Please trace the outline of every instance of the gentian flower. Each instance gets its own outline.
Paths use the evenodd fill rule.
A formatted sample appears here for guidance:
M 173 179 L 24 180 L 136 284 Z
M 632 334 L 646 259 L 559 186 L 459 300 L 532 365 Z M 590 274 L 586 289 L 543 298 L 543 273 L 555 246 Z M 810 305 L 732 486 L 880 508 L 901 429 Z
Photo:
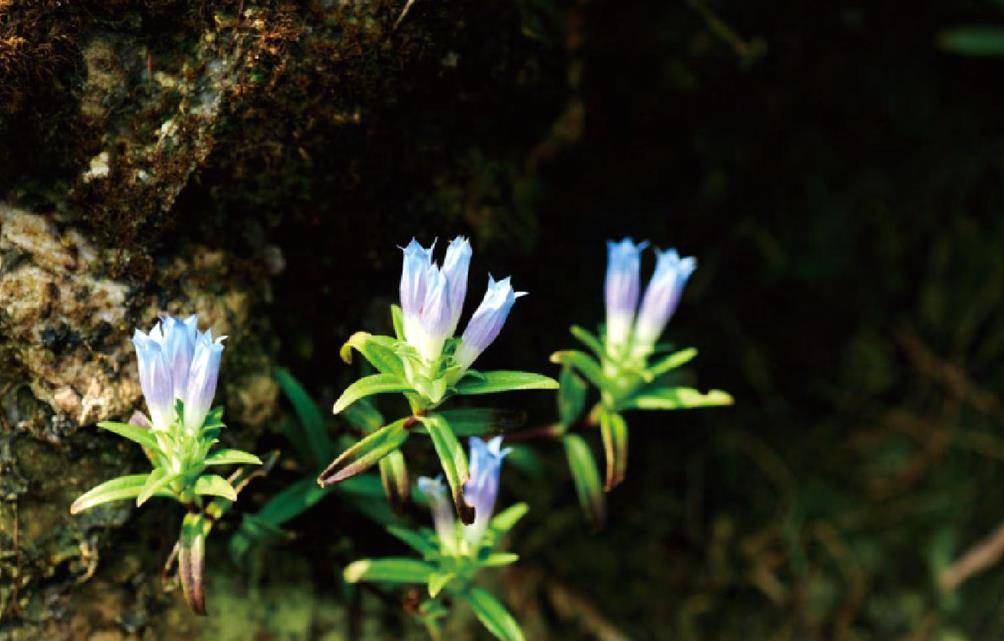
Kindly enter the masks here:
M 644 295 L 635 325 L 633 342 L 635 351 L 644 354 L 650 352 L 676 309 L 686 283 L 690 276 L 696 268 L 696 259 L 692 257 L 681 258 L 674 248 L 663 251 L 657 250 L 657 262 L 655 270 Z
M 137 329 L 132 339 L 137 352 L 141 387 L 149 410 L 153 430 L 168 430 L 175 422 L 175 402 L 181 399 L 184 409 L 182 421 L 185 430 L 195 431 L 201 428 L 211 405 L 216 390 L 224 337 L 213 338 L 211 330 L 199 333 L 197 326 L 197 316 L 193 315 L 184 320 L 166 315 L 147 334 Z
M 626 238 L 619 242 L 608 241 L 608 262 L 605 283 L 606 325 L 606 344 L 611 353 L 617 353 L 626 347 L 629 341 L 640 291 L 640 253 L 647 245 L 647 241 L 635 244 L 631 238 Z
M 432 256 L 435 243 L 428 248 L 423 248 L 414 238 L 404 250 L 404 260 L 400 285 L 400 293 L 405 339 L 416 348 L 426 361 L 433 362 L 441 355 L 445 340 L 454 334 L 461 313 L 466 292 L 468 270 L 472 252 L 469 241 L 462 237 L 457 237 L 449 245 L 442 269 L 432 261 Z
M 463 370 L 469 368 L 474 361 L 498 336 L 516 299 L 527 294 L 524 292 L 514 292 L 509 277 L 497 282 L 489 275 L 489 284 L 484 298 L 468 323 L 455 354 L 456 360 Z
M 441 271 L 445 276 L 448 284 L 449 294 L 450 321 L 448 335 L 453 336 L 457 328 L 466 294 L 469 266 L 472 254 L 472 248 L 467 238 L 457 237 L 448 246 L 444 262 Z
M 471 437 L 469 441 L 469 477 L 464 486 L 464 500 L 475 509 L 475 519 L 472 525 L 465 526 L 465 536 L 469 542 L 475 543 L 480 540 L 488 525 L 493 513 L 499 487 L 499 479 L 502 461 L 510 453 L 511 448 L 501 449 L 503 437 L 497 436 L 487 442 L 478 437 Z
M 448 495 L 448 490 L 440 476 L 433 478 L 423 476 L 418 479 L 419 488 L 429 501 L 435 529 L 438 537 L 445 551 L 453 551 L 456 547 L 456 520 L 454 516 L 452 503 Z

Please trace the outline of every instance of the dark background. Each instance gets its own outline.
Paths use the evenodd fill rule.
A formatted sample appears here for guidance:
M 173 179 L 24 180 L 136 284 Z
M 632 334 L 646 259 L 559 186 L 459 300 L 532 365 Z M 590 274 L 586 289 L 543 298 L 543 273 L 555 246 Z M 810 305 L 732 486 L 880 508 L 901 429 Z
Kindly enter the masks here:
M 310 257 L 375 233 L 386 250 L 378 270 L 356 275 L 368 290 L 393 298 L 399 264 L 392 245 L 471 232 L 476 247 L 471 292 L 478 297 L 488 268 L 528 290 L 484 364 L 549 371 L 549 351 L 574 343 L 564 330 L 573 322 L 591 326 L 601 320 L 605 239 L 630 235 L 697 256 L 700 265 L 668 333 L 670 340 L 701 349 L 692 369 L 700 386 L 727 389 L 737 398 L 735 408 L 633 417 L 629 480 L 610 496 L 611 515 L 607 530 L 593 535 L 573 510 L 573 494 L 557 448 L 543 447 L 547 473 L 533 481 L 509 470 L 504 500 L 526 499 L 533 508 L 531 522 L 514 544 L 529 568 L 573 587 L 631 638 L 988 639 L 1003 633 L 1004 574 L 995 567 L 950 593 L 938 588 L 938 573 L 1003 519 L 999 392 L 1004 334 L 999 311 L 1004 284 L 1000 60 L 964 58 L 937 49 L 937 32 L 960 23 L 1004 21 L 991 3 L 714 3 L 714 18 L 688 3 L 593 3 L 525 8 L 543 35 L 532 41 L 569 68 L 568 87 L 493 111 L 490 122 L 466 123 L 467 115 L 440 103 L 416 116 L 432 122 L 456 118 L 487 149 L 528 133 L 549 110 L 573 109 L 579 131 L 514 182 L 531 195 L 524 213 L 520 193 L 501 195 L 503 214 L 486 223 L 470 210 L 449 225 L 401 223 L 396 236 L 363 227 L 344 239 L 308 239 Z M 312 302 L 347 278 L 341 268 L 304 275 L 294 256 L 277 292 L 276 307 L 297 310 L 277 321 L 283 336 L 306 334 L 313 348 L 300 353 L 284 338 L 282 354 L 294 369 L 324 389 L 337 345 L 360 318 L 338 316 L 346 331 L 334 331 L 311 314 L 335 317 L 334 308 Z M 583 635 L 544 605 L 555 639 Z M 526 397 L 534 419 L 548 421 L 547 399 Z M 735 42 L 715 31 L 714 19 L 735 32 Z
M 606 239 L 630 236 L 697 257 L 699 264 L 666 337 L 701 351 L 686 374 L 699 389 L 727 389 L 737 400 L 734 407 L 632 416 L 628 480 L 610 495 L 607 527 L 595 533 L 580 513 L 559 445 L 535 443 L 536 463 L 506 464 L 501 505 L 525 499 L 532 509 L 511 540 L 522 561 L 496 584 L 532 639 L 886 639 L 979 640 L 1004 636 L 1004 566 L 992 561 L 952 590 L 940 584 L 947 569 L 1004 522 L 1004 411 L 998 399 L 1004 390 L 1004 130 L 1004 58 L 964 56 L 938 47 L 940 32 L 962 24 L 1004 25 L 1004 4 L 996 0 L 783 2 L 568 0 L 417 0 L 395 30 L 403 2 L 350 3 L 261 1 L 0 2 L 0 193 L 23 207 L 58 217 L 121 255 L 109 274 L 156 296 L 159 269 L 203 245 L 226 249 L 234 279 L 262 283 L 248 334 L 266 362 L 289 368 L 324 410 L 358 372 L 337 359 L 339 347 L 356 330 L 389 331 L 387 305 L 396 300 L 402 246 L 414 235 L 424 243 L 469 234 L 475 249 L 467 313 L 475 309 L 490 271 L 528 292 L 478 366 L 558 373 L 547 356 L 575 344 L 567 327 L 601 323 Z M 216 584 L 295 600 L 306 591 L 345 604 L 336 577 L 347 560 L 402 551 L 400 545 L 341 501 L 327 499 L 286 527 L 297 539 L 261 557 L 252 578 L 215 566 Z M 147 152 L 163 120 L 179 112 L 179 96 L 150 82 L 134 50 L 142 45 L 153 67 L 182 78 L 204 31 L 259 47 L 214 120 L 180 143 L 183 172 Z M 244 495 L 241 508 L 251 511 L 306 472 L 292 459 Z M 555 420 L 552 395 L 528 392 L 499 399 L 527 411 L 531 425 Z M 162 528 L 164 514 L 150 509 L 112 535 L 105 549 Z M 78 178 L 98 151 L 112 151 L 109 179 L 87 182 Z M 405 630 L 399 600 L 375 601 L 391 630 Z M 97 95 L 108 107 L 99 120 L 80 116 L 81 98 Z M 415 475 L 435 470 L 430 453 L 417 446 L 408 456 Z M 268 430 L 255 449 L 289 448 L 278 429 Z M 105 37 L 108 61 L 95 65 L 85 45 Z M 236 519 L 221 526 L 213 556 L 220 560 Z M 139 167 L 155 176 L 145 187 L 119 180 Z M 276 248 L 285 267 L 277 276 L 260 258 Z M 95 89 L 87 70 L 105 65 L 111 80 Z M 158 564 L 174 533 L 149 546 Z M 232 355 L 223 373 L 243 367 Z

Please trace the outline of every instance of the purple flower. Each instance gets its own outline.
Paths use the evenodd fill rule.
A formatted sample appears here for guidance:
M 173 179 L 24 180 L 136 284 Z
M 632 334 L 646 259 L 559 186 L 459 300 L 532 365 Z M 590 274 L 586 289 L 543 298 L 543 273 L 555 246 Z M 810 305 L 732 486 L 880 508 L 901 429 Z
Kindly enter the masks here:
M 141 387 L 148 406 L 153 429 L 168 430 L 175 422 L 175 402 L 180 399 L 184 405 L 183 425 L 191 432 L 201 428 L 215 395 L 224 337 L 213 339 L 211 330 L 201 333 L 197 330 L 197 316 L 193 315 L 184 320 L 166 315 L 147 334 L 139 330 L 134 331 L 133 341 L 137 354 Z
M 485 296 L 466 327 L 455 355 L 458 364 L 464 369 L 469 368 L 474 361 L 498 336 L 516 299 L 527 292 L 515 292 L 511 286 L 509 277 L 497 282 L 489 275 L 489 283 Z
M 472 255 L 472 248 L 467 238 L 458 236 L 448 246 L 444 262 L 441 271 L 445 276 L 448 283 L 449 293 L 450 321 L 448 335 L 453 336 L 457 328 L 466 294 L 469 266 Z
M 696 259 L 692 257 L 681 258 L 674 248 L 661 252 L 657 250 L 657 262 L 655 270 L 643 298 L 635 325 L 634 336 L 634 347 L 637 352 L 648 353 L 652 349 L 676 309 L 686 283 L 690 276 L 696 268 Z
M 433 518 L 434 526 L 444 550 L 451 551 L 456 548 L 456 520 L 454 516 L 452 503 L 448 495 L 448 491 L 440 476 L 433 478 L 423 476 L 418 479 L 418 487 L 428 500 Z
M 458 237 L 449 244 L 442 269 L 432 260 L 434 245 L 424 249 L 414 238 L 405 249 L 400 291 L 405 340 L 417 349 L 425 361 L 432 362 L 439 358 L 446 340 L 454 334 L 460 317 L 466 292 L 468 271 L 472 250 L 466 238 Z
M 503 459 L 510 453 L 511 448 L 501 449 L 503 437 L 497 436 L 487 442 L 478 437 L 470 437 L 469 442 L 469 478 L 464 486 L 464 500 L 475 509 L 475 519 L 473 524 L 465 527 L 465 535 L 468 541 L 475 542 L 480 540 L 492 517 L 499 487 L 499 478 Z
M 647 245 L 647 241 L 635 244 L 631 238 L 626 238 L 619 242 L 607 241 L 608 260 L 605 285 L 606 321 L 606 343 L 611 352 L 619 352 L 627 345 L 630 338 L 631 328 L 638 302 L 640 287 L 640 253 Z

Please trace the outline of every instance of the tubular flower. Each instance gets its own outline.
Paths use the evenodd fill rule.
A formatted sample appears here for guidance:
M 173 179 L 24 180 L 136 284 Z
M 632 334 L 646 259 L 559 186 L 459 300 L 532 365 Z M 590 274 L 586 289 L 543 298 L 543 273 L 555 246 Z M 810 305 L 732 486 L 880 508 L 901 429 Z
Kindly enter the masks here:
M 644 295 L 635 325 L 634 336 L 634 350 L 646 355 L 653 347 L 676 309 L 687 281 L 696 268 L 696 259 L 692 257 L 681 258 L 674 248 L 663 251 L 656 250 L 657 262 L 655 270 Z
M 197 316 L 193 315 L 184 320 L 166 315 L 147 334 L 137 329 L 132 338 L 137 354 L 141 387 L 148 407 L 153 428 L 157 430 L 167 430 L 175 420 L 175 402 L 181 400 L 184 408 L 182 420 L 185 428 L 191 432 L 201 428 L 212 402 L 216 390 L 224 337 L 213 338 L 211 330 L 199 332 L 197 326 Z
M 448 495 L 448 491 L 441 477 L 432 478 L 423 476 L 418 479 L 418 486 L 422 493 L 428 498 L 436 532 L 445 551 L 453 551 L 456 546 L 456 520 L 454 516 L 453 507 Z
M 455 354 L 456 359 L 461 368 L 468 369 L 475 360 L 498 336 L 516 299 L 527 294 L 524 292 L 514 292 L 510 282 L 510 276 L 497 282 L 489 275 L 489 284 L 484 298 L 468 323 Z
M 647 241 L 635 244 L 631 238 L 626 238 L 619 242 L 608 241 L 608 262 L 605 283 L 606 327 L 606 343 L 611 352 L 616 353 L 620 351 L 628 344 L 640 292 L 640 253 L 647 245 Z
M 464 486 L 464 500 L 475 509 L 475 519 L 473 524 L 465 527 L 465 536 L 468 541 L 475 543 L 480 540 L 488 525 L 493 513 L 499 487 L 499 478 L 503 459 L 510 453 L 511 448 L 501 449 L 502 436 L 497 436 L 486 442 L 478 437 L 471 437 L 469 441 L 470 475 Z
M 466 292 L 468 268 L 472 252 L 468 239 L 458 236 L 449 245 L 442 269 L 432 259 L 434 245 L 424 249 L 414 238 L 404 250 L 404 258 L 400 288 L 400 293 L 405 339 L 414 346 L 425 360 L 431 362 L 439 358 L 445 342 L 455 331 L 461 313 Z

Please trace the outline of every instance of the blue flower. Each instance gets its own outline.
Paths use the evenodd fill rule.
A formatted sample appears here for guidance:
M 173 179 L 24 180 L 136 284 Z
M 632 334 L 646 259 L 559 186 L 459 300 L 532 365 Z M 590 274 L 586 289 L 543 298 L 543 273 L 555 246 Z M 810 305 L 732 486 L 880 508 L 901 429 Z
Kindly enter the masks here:
M 527 292 L 515 292 L 511 286 L 509 277 L 497 282 L 489 274 L 489 283 L 485 296 L 468 323 L 455 354 L 456 362 L 464 369 L 469 368 L 474 361 L 498 336 L 516 299 Z
M 634 350 L 645 355 L 652 349 L 676 309 L 686 283 L 690 276 L 697 267 L 695 257 L 681 258 L 675 249 L 669 249 L 661 252 L 657 250 L 657 262 L 655 270 L 644 295 L 635 325 L 634 336 Z
M 466 294 L 469 266 L 472 255 L 472 248 L 467 238 L 458 236 L 449 244 L 441 271 L 445 276 L 448 283 L 449 295 L 450 321 L 448 335 L 453 336 L 457 328 Z
M 436 532 L 445 551 L 453 551 L 456 547 L 456 520 L 454 516 L 452 503 L 448 496 L 448 491 L 440 476 L 433 478 L 423 476 L 418 479 L 418 486 L 421 491 L 428 499 Z
M 175 422 L 175 402 L 180 399 L 184 405 L 183 426 L 190 431 L 195 431 L 202 427 L 216 390 L 224 337 L 213 338 L 211 330 L 200 333 L 197 328 L 197 316 L 193 315 L 184 320 L 167 315 L 147 333 L 138 330 L 134 332 L 133 341 L 137 354 L 141 387 L 148 406 L 153 429 L 168 430 Z
M 465 526 L 465 536 L 468 540 L 475 543 L 480 540 L 492 517 L 499 487 L 499 478 L 503 459 L 510 453 L 511 448 L 501 449 L 503 437 L 497 436 L 487 442 L 478 437 L 470 437 L 469 442 L 469 477 L 464 486 L 464 501 L 475 509 L 475 519 L 472 525 Z
M 466 292 L 468 272 L 472 250 L 466 238 L 457 237 L 449 245 L 442 269 L 432 260 L 434 245 L 424 249 L 414 238 L 404 250 L 404 258 L 400 288 L 405 340 L 416 348 L 424 360 L 432 362 L 440 357 L 445 341 L 454 334 L 460 317 Z
M 618 353 L 628 344 L 640 291 L 640 253 L 647 245 L 647 241 L 635 244 L 631 238 L 626 238 L 619 242 L 607 241 L 608 260 L 605 285 L 606 321 L 606 344 L 611 353 Z

